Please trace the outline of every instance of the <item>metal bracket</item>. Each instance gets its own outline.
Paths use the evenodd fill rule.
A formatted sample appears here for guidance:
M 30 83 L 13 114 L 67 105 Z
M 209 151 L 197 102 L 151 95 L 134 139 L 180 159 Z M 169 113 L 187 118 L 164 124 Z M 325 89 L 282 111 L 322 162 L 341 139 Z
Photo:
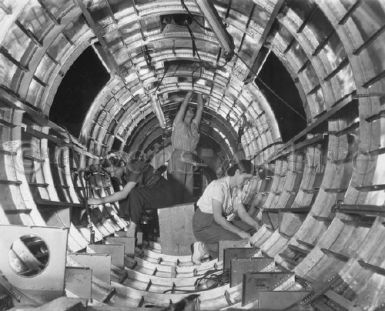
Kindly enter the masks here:
M 243 275 L 247 273 L 259 272 L 267 267 L 275 261 L 271 258 L 259 257 L 249 258 L 248 259 L 240 258 L 232 259 L 230 263 L 231 270 L 230 275 L 230 287 L 232 287 L 241 283 L 242 283 Z
M 70 258 L 76 262 L 84 267 L 89 267 L 92 271 L 94 277 L 110 285 L 111 283 L 111 256 L 106 254 L 78 254 L 69 254 Z
M 133 256 L 135 253 L 135 237 L 107 237 L 105 241 L 107 245 L 108 244 L 119 244 L 124 245 L 124 254 L 129 256 Z
M 256 248 L 246 247 L 248 248 L 230 248 L 224 249 L 224 254 L 223 269 L 224 273 L 230 269 L 230 264 L 232 259 L 245 258 L 249 258 L 256 254 L 256 252 L 259 250 Z
M 68 297 L 70 293 L 74 295 L 79 298 L 83 299 L 88 300 L 92 298 L 92 270 L 87 267 L 66 267 L 65 276 L 65 287 Z
M 0 255 L 0 266 L 3 274 L 12 286 L 19 290 L 24 294 L 37 302 L 42 304 L 64 295 L 64 285 L 68 230 L 67 228 L 36 227 L 32 226 L 31 227 L 12 225 L 0 225 Z M 36 275 L 27 277 L 18 274 L 10 267 L 8 254 L 14 242 L 23 236 L 27 236 L 32 235 L 39 237 L 46 243 L 49 254 L 49 259 L 46 264 L 45 268 Z
M 254 310 L 264 309 L 265 310 L 286 310 L 299 304 L 311 291 L 259 291 L 250 299 L 249 303 L 253 302 L 253 306 Z M 298 309 L 292 309 L 295 310 L 300 310 Z
M 122 244 L 89 244 L 87 247 L 87 253 L 94 253 L 92 252 L 103 254 L 107 254 L 111 256 L 111 263 L 118 268 L 123 269 L 124 267 L 124 262 L 125 246 Z
M 264 298 L 262 292 L 267 292 L 272 291 L 289 278 L 293 276 L 293 273 L 279 272 L 259 272 L 253 273 L 244 274 L 242 283 L 243 287 L 242 292 L 242 306 L 256 300 L 260 300 Z
M 244 239 L 246 240 L 237 240 L 239 241 L 227 240 L 219 241 L 219 252 L 218 250 L 219 256 L 218 261 L 223 261 L 224 253 L 224 249 L 231 248 L 249 247 L 249 243 L 248 239 Z

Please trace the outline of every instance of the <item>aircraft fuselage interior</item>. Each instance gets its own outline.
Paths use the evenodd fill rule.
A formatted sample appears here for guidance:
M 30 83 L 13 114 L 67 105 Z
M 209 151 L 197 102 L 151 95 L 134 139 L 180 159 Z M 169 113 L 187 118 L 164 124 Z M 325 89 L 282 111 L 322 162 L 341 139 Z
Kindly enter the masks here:
M 92 310 L 321 310 L 385 310 L 385 0 L 0 0 L 0 310 Z

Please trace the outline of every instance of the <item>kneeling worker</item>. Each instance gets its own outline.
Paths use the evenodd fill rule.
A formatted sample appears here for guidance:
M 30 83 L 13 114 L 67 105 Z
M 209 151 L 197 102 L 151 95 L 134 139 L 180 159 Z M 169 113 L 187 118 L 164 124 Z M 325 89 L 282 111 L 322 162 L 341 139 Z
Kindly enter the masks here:
M 120 201 L 119 216 L 127 220 L 131 220 L 129 229 L 135 232 L 145 210 L 153 210 L 171 206 L 180 203 L 177 199 L 177 194 L 182 190 L 178 183 L 164 179 L 159 172 L 154 169 L 151 165 L 142 161 L 134 159 L 123 161 L 119 158 L 112 155 L 101 162 L 102 169 L 112 177 L 121 181 L 124 185 L 123 189 L 108 196 L 100 198 L 90 198 L 87 203 L 90 205 L 96 205 L 114 202 Z
M 212 181 L 207 187 L 197 203 L 197 208 L 193 217 L 193 229 L 194 235 L 197 240 L 193 245 L 193 249 L 192 260 L 194 264 L 199 264 L 204 257 L 209 255 L 213 258 L 218 258 L 218 242 L 221 240 L 238 240 L 250 238 L 252 233 L 259 228 L 259 223 L 249 215 L 241 200 L 241 190 L 244 183 L 253 177 L 253 166 L 251 162 L 247 160 L 240 160 L 239 163 L 229 168 L 227 172 L 228 176 Z M 240 218 L 241 222 L 237 224 L 231 222 L 234 218 L 236 214 Z

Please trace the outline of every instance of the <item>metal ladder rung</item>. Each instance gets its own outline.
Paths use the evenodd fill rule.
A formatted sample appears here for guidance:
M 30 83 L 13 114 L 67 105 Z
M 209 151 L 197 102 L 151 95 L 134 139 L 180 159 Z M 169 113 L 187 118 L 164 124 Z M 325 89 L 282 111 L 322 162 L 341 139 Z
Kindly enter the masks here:
M 343 193 L 347 191 L 347 189 L 345 188 L 324 188 L 324 191 L 327 193 Z
M 42 159 L 32 155 L 28 154 L 23 154 L 23 158 L 26 159 L 42 163 L 45 162 L 45 159 Z
M 380 267 L 375 265 L 373 265 L 364 261 L 365 260 L 358 260 L 358 262 L 362 267 L 370 270 L 378 274 L 385 276 L 385 268 Z
M 314 245 L 312 244 L 299 239 L 296 239 L 296 240 L 298 243 L 307 247 L 310 249 L 313 249 L 314 247 Z
M 333 220 L 333 218 L 329 217 L 322 216 L 316 215 L 312 215 L 312 216 L 315 220 L 327 223 L 331 223 Z
M 0 154 L 8 155 L 12 156 L 16 156 L 17 154 L 17 152 L 13 151 L 5 150 L 0 148 Z
M 328 256 L 331 256 L 341 261 L 345 262 L 349 261 L 350 257 L 344 254 L 339 253 L 325 248 L 321 248 L 321 251 Z
M 319 191 L 319 188 L 316 188 L 316 187 L 312 189 L 306 189 L 302 188 L 299 190 L 303 190 L 302 191 L 308 194 L 313 194 Z
M 289 244 L 288 246 L 291 250 L 304 256 L 306 256 L 310 251 L 311 250 L 304 249 L 292 244 Z
M 297 260 L 293 258 L 290 257 L 284 253 L 279 253 L 279 256 L 282 258 L 288 263 L 293 266 L 297 266 L 299 262 L 297 262 Z
M 2 179 L 1 181 L 0 179 L 0 184 L 11 185 L 16 185 L 18 186 L 22 184 L 22 182 L 17 180 L 6 180 Z
M 33 187 L 37 187 L 46 188 L 50 185 L 47 183 L 29 183 L 29 186 Z
M 374 191 L 385 190 L 385 184 L 378 184 L 376 185 L 366 185 L 356 186 L 355 189 L 359 191 L 367 192 Z
M 8 127 L 11 128 L 15 128 L 17 125 L 14 124 L 9 122 L 2 119 L 0 119 L 0 126 Z
M 8 215 L 27 214 L 31 214 L 29 213 L 33 210 L 31 209 L 13 209 L 11 210 L 4 210 L 5 214 Z

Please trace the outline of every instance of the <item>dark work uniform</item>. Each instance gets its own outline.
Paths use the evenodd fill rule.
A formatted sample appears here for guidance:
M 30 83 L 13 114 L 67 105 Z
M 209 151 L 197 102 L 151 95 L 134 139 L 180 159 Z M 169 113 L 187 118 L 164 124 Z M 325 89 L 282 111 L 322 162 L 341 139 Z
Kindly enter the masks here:
M 159 173 L 155 171 L 151 165 L 143 162 L 137 162 L 129 168 L 127 167 L 123 177 L 124 183 L 135 182 L 136 186 L 131 190 L 126 200 L 122 201 L 120 205 L 120 210 L 119 214 L 122 218 L 129 219 L 134 223 L 138 225 L 140 222 L 144 210 L 153 210 L 171 206 L 180 203 L 177 198 L 181 188 L 178 183 L 164 179 Z

